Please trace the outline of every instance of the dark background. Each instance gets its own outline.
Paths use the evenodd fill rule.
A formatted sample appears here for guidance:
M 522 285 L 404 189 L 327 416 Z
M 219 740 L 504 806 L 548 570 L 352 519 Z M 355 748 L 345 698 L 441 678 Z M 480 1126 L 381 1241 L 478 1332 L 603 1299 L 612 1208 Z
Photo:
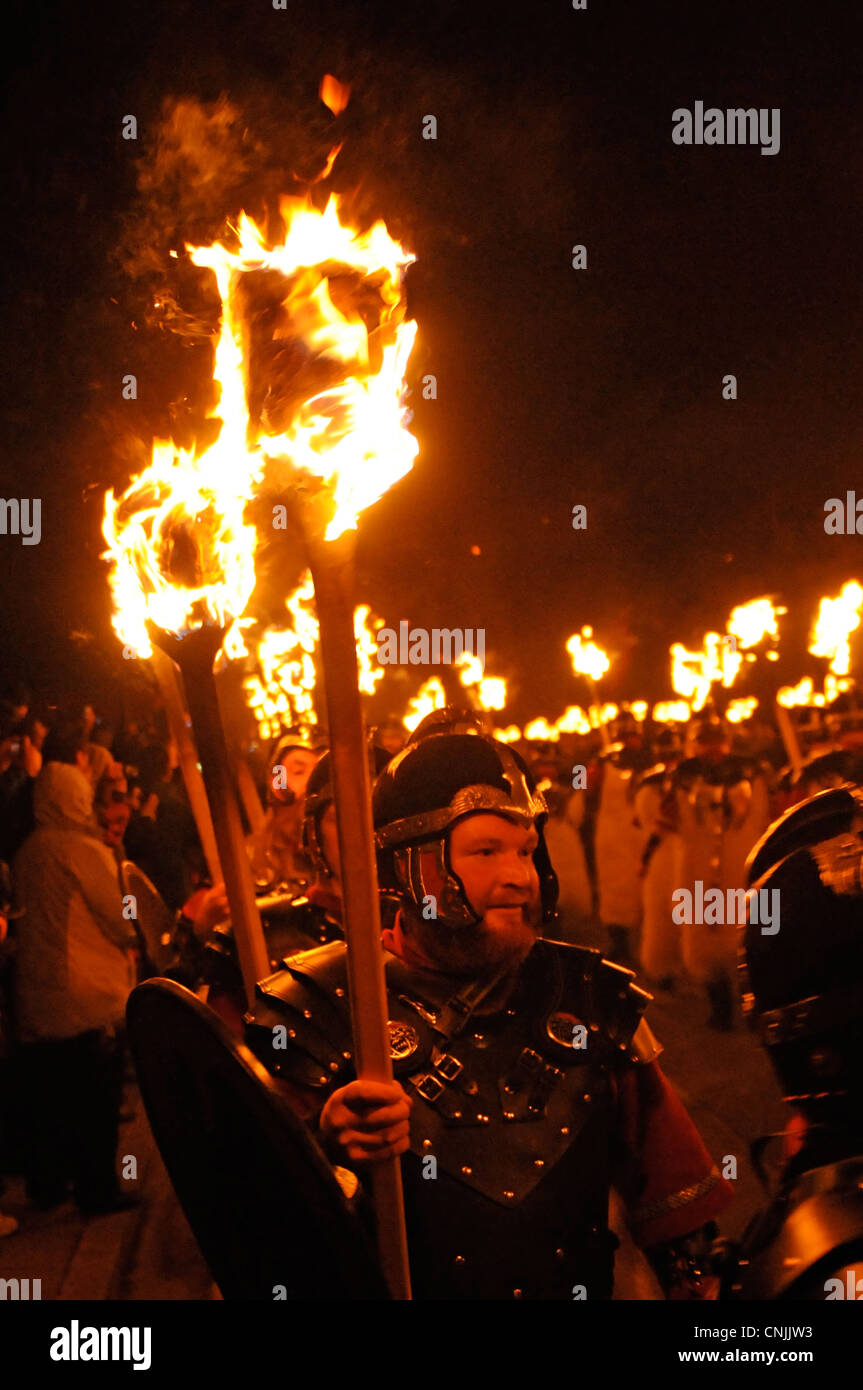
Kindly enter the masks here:
M 627 3 L 593 0 L 579 13 L 564 0 L 512 7 L 484 3 L 322 4 L 190 0 L 31 7 L 29 1 L 4 10 L 6 37 L 2 466 L 0 495 L 43 498 L 41 545 L 0 536 L 4 618 L 0 674 L 55 691 L 75 687 L 105 700 L 127 674 L 111 631 L 101 528 L 104 489 L 123 486 L 144 463 L 132 444 L 176 425 L 193 431 L 211 368 L 206 343 L 174 337 L 151 316 L 152 282 L 136 263 L 155 211 L 135 185 L 168 96 L 229 97 L 261 134 L 268 173 L 245 170 L 242 193 L 249 207 L 271 187 L 279 160 L 288 171 L 331 137 L 332 119 L 316 98 L 325 71 L 353 84 L 335 186 L 352 187 L 416 253 L 408 302 L 420 328 L 411 379 L 435 372 L 439 399 L 412 398 L 421 453 L 412 474 L 361 520 L 359 595 L 389 622 L 486 628 L 489 672 L 511 679 L 513 718 L 556 714 L 586 693 L 571 678 L 564 639 L 587 622 L 616 660 L 605 686 L 610 697 L 669 695 L 667 645 L 722 629 L 732 606 L 767 592 L 788 605 L 780 664 L 762 669 L 786 682 L 800 678 L 817 597 L 860 575 L 859 539 L 824 535 L 824 501 L 860 486 L 862 345 L 859 261 L 863 225 L 860 20 L 848 3 Z M 675 147 L 670 113 L 699 99 L 716 106 L 781 107 L 781 151 L 769 158 L 756 147 Z M 121 401 L 121 377 L 138 373 L 139 401 Z M 571 270 L 571 246 L 588 245 L 588 271 Z M 588 506 L 588 531 L 571 530 L 572 504 Z M 737 375 L 739 400 L 722 401 L 721 377 Z M 421 139 L 422 116 L 437 115 L 438 141 Z M 125 114 L 137 115 L 139 141 L 120 138 Z M 183 239 L 184 204 L 169 232 Z

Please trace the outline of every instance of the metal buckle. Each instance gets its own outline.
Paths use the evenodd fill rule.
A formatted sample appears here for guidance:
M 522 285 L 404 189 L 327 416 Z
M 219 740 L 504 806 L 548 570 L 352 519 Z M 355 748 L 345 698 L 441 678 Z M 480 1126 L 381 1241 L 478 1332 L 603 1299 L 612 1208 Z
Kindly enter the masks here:
M 431 1073 L 428 1073 L 418 1081 L 414 1081 L 414 1085 L 419 1094 L 433 1105 L 444 1091 L 444 1085 L 438 1078 Z
M 547 1064 L 537 1079 L 535 1086 L 528 1099 L 528 1109 L 531 1113 L 540 1114 L 544 1112 L 548 1101 L 551 1095 L 564 1073 L 559 1069 Z
M 518 1065 L 519 1069 L 532 1076 L 537 1074 L 544 1065 L 542 1057 L 532 1049 L 524 1048 L 518 1059 Z
M 806 1002 L 794 1008 L 791 1014 L 789 1025 L 789 1029 L 792 1035 L 805 1031 L 809 1022 L 811 1013 L 811 1005 L 807 1002 Z
M 446 1054 L 434 1063 L 435 1070 L 445 1081 L 450 1082 L 454 1081 L 460 1074 L 463 1070 L 463 1065 L 457 1058 L 450 1054 Z

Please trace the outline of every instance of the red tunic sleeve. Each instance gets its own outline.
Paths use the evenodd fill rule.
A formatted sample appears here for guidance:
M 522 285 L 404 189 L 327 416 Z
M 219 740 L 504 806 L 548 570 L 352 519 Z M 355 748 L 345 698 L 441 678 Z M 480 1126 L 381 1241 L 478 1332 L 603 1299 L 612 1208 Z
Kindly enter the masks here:
M 634 1237 L 644 1249 L 681 1237 L 714 1219 L 732 1201 L 733 1189 L 720 1175 L 688 1113 L 656 1061 L 628 1068 L 618 1079 L 618 1119 L 612 1178 L 627 1206 Z

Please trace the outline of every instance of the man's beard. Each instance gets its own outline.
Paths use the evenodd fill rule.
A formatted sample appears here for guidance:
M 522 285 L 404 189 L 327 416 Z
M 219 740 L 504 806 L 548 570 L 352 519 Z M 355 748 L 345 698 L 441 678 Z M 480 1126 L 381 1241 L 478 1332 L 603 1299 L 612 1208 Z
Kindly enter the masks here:
M 411 916 L 410 933 L 427 956 L 435 961 L 444 973 L 458 976 L 481 977 L 516 970 L 532 948 L 540 934 L 539 927 L 528 920 L 527 914 L 523 914 L 521 920 L 495 928 L 488 927 L 484 920 L 475 925 L 451 929 L 438 920 L 431 921 Z

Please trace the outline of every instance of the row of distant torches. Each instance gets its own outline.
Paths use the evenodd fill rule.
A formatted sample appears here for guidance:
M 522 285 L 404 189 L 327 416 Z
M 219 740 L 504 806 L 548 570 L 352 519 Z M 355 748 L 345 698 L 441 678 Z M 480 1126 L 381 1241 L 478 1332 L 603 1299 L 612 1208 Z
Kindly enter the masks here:
M 691 651 L 679 642 L 671 645 L 671 683 L 678 698 L 655 703 L 652 708 L 646 700 L 625 701 L 621 705 L 600 699 L 598 685 L 612 664 L 587 625 L 566 640 L 574 674 L 586 681 L 593 697 L 586 708 L 571 704 L 554 723 L 540 715 L 521 727 L 512 723 L 494 730 L 500 741 L 557 741 L 563 733 L 591 734 L 617 718 L 623 708 L 639 723 L 650 715 L 658 723 L 685 723 L 705 706 L 715 685 L 730 690 L 744 665 L 757 660 L 753 649 L 767 639 L 771 644 L 763 654 L 768 661 L 778 661 L 779 619 L 788 611 L 763 597 L 733 609 L 723 634 L 707 632 L 700 651 Z M 314 695 L 317 676 L 315 661 L 318 637 L 312 580 L 306 573 L 286 604 L 292 623 L 284 630 L 268 628 L 257 634 L 254 646 L 255 669 L 243 682 L 261 740 L 273 739 L 292 726 L 317 723 Z M 778 690 L 776 697 L 781 707 L 825 707 L 851 686 L 849 638 L 859 625 L 863 590 L 856 581 L 849 581 L 836 598 L 821 598 L 808 651 L 831 662 L 821 691 L 816 690 L 810 676 Z M 480 659 L 465 651 L 453 663 L 469 699 L 479 711 L 498 712 L 505 710 L 508 686 L 502 677 L 486 676 Z M 354 610 L 361 691 L 372 695 L 386 672 L 378 662 L 376 634 L 385 622 L 364 605 Z M 410 732 L 427 714 L 447 704 L 447 692 L 440 678 L 432 675 L 409 700 L 401 721 Z M 751 717 L 759 705 L 755 695 L 730 699 L 724 712 L 729 723 L 740 723 Z M 250 656 L 248 639 L 238 629 L 254 627 L 253 619 L 236 623 L 230 657 Z

